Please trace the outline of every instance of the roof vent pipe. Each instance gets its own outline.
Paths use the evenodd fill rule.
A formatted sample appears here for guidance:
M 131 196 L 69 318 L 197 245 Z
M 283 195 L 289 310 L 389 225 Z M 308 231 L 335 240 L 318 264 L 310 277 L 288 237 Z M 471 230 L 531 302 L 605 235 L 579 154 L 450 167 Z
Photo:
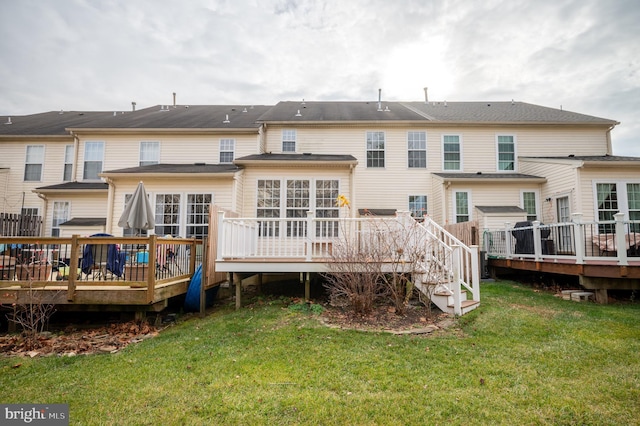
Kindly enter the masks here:
M 381 88 L 379 88 L 378 105 L 378 111 L 382 111 L 381 100 Z
M 131 102 L 132 107 L 132 111 L 135 111 L 136 109 L 136 102 L 134 101 Z
M 225 121 L 224 119 L 223 123 L 230 123 L 229 117 L 227 113 L 225 116 Z
M 7 122 L 4 124 L 9 125 L 11 125 L 12 124 L 11 117 L 7 117 Z
M 176 107 L 176 92 L 173 92 L 173 106 Z
M 424 87 L 424 91 L 425 103 L 428 103 L 429 102 L 428 97 L 428 87 Z

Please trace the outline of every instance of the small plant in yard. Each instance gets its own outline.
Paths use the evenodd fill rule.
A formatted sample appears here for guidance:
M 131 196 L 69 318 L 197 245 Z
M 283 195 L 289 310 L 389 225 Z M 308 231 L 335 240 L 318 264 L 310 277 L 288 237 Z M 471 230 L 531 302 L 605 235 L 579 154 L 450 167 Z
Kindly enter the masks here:
M 310 301 L 304 301 L 298 300 L 300 301 L 296 301 L 288 306 L 289 311 L 298 313 L 319 315 L 325 310 L 320 304 L 314 303 Z

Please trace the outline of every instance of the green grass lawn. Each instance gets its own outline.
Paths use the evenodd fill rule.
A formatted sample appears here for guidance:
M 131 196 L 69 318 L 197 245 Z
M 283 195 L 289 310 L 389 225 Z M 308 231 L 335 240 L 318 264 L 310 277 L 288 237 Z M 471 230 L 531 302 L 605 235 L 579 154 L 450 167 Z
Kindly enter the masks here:
M 71 424 L 162 425 L 263 424 L 346 425 L 509 424 L 572 424 L 623 425 L 640 424 L 640 304 L 602 305 L 566 301 L 512 282 L 483 283 L 481 307 L 456 321 L 455 331 L 424 337 L 338 330 L 322 326 L 314 315 L 286 308 L 279 300 L 240 309 L 220 308 L 204 319 L 192 318 L 168 329 L 158 337 L 130 346 L 116 354 L 67 357 L 29 358 L 0 358 L 0 401 L 4 403 L 70 403 Z

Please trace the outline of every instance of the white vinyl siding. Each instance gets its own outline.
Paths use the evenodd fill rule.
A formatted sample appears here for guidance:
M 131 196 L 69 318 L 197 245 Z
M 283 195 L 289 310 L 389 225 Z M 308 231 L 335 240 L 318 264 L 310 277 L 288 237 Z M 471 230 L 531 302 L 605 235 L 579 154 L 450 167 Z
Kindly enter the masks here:
M 220 139 L 219 144 L 219 162 L 224 164 L 228 163 L 232 163 L 235 157 L 235 139 Z
M 411 131 L 407 133 L 408 159 L 408 168 L 427 168 L 427 151 L 426 132 L 418 131 Z
M 516 163 L 515 165 L 516 156 L 515 137 L 512 135 L 497 135 L 497 155 L 498 171 L 516 171 Z
M 104 154 L 104 142 L 100 141 L 89 141 L 85 143 L 83 178 L 85 180 L 99 180 L 99 175 L 103 170 Z
M 460 139 L 460 135 L 443 135 L 442 138 L 443 162 L 443 170 L 448 171 L 458 171 L 462 170 L 462 152 Z
M 296 152 L 296 141 L 297 137 L 296 130 L 292 129 L 283 129 L 282 132 L 282 152 Z
M 366 134 L 366 148 L 367 168 L 385 168 L 385 133 L 380 131 L 368 131 Z
M 160 162 L 160 142 L 154 141 L 141 141 L 140 144 L 140 157 L 139 166 L 145 166 L 159 164 Z
M 42 180 L 45 147 L 42 145 L 28 145 L 26 148 L 25 169 L 24 174 L 24 181 L 33 181 L 38 182 Z

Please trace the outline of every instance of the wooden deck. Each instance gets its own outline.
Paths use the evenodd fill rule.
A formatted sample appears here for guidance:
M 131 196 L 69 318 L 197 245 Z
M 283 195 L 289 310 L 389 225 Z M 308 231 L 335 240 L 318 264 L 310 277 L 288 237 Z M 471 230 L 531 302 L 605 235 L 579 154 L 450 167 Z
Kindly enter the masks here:
M 149 237 L 83 237 L 75 236 L 71 238 L 17 237 L 0 237 L 0 304 L 6 305 L 39 303 L 60 305 L 68 309 L 89 310 L 113 310 L 158 311 L 165 307 L 169 299 L 186 293 L 197 263 L 202 262 L 204 252 L 202 242 L 192 239 Z M 207 276 L 204 289 L 217 285 L 213 276 Z

